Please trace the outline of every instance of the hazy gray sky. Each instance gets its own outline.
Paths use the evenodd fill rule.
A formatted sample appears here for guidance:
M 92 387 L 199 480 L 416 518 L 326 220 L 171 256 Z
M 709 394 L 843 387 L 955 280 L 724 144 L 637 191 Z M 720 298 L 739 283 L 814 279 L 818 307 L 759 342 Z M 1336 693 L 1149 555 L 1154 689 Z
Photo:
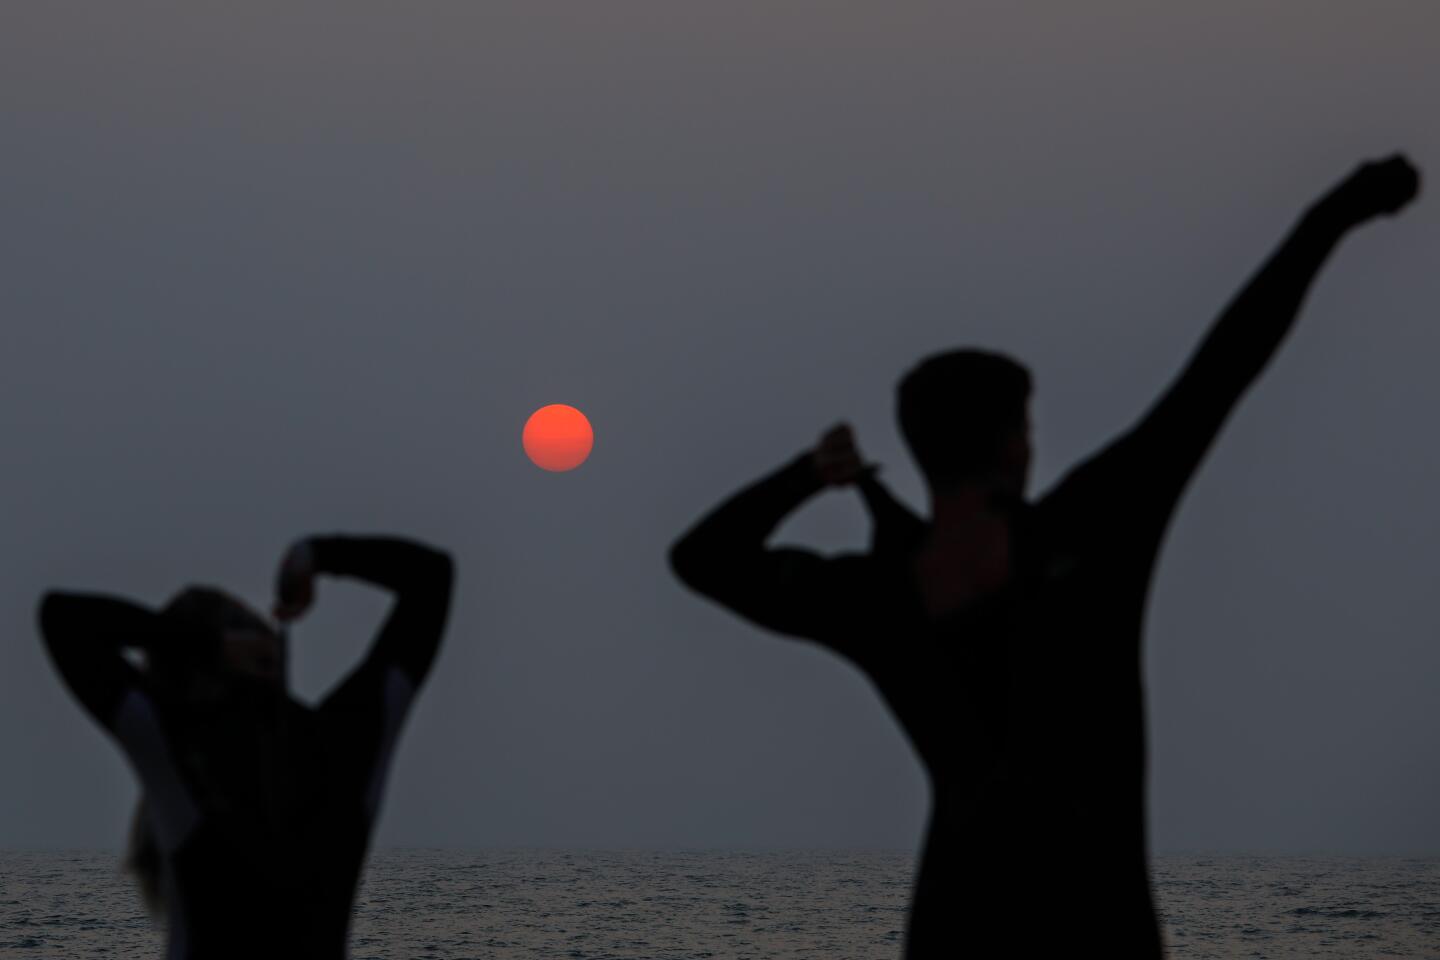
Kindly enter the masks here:
M 893 428 L 892 384 L 919 355 L 952 345 L 979 344 L 1021 356 L 1036 371 L 1037 489 L 1131 422 L 1176 372 L 1207 324 L 1310 200 L 1364 158 L 1404 148 L 1430 176 L 1430 195 L 1401 220 L 1378 223 L 1347 241 L 1316 288 L 1294 337 L 1233 420 L 1184 501 L 1161 560 L 1147 624 L 1155 850 L 1440 853 L 1440 455 L 1432 426 L 1440 401 L 1440 242 L 1439 13 L 1431 2 L 1141 3 L 517 2 L 387 4 L 31 3 L 8 6 L 0 42 L 0 438 L 0 630 L 0 846 L 118 844 L 135 794 L 122 757 L 73 705 L 45 663 L 32 620 L 37 595 L 52 584 L 121 592 L 158 604 L 187 581 L 218 582 L 262 603 L 281 549 L 309 531 L 400 532 L 451 548 L 461 567 L 453 624 L 392 776 L 380 842 L 408 844 L 912 847 L 926 812 L 921 771 L 865 679 L 820 649 L 765 635 L 682 592 L 663 565 L 669 541 L 721 495 L 798 452 L 834 421 L 847 418 L 894 486 L 918 505 L 921 486 Z M 326 584 L 315 616 L 294 632 L 298 688 L 314 697 L 362 651 L 384 602 L 360 587 Z M 519 431 L 531 409 L 553 401 L 582 407 L 598 431 L 592 460 L 570 475 L 543 474 L 522 457 Z M 831 549 L 861 544 L 866 532 L 855 498 L 831 493 L 785 528 L 787 537 Z

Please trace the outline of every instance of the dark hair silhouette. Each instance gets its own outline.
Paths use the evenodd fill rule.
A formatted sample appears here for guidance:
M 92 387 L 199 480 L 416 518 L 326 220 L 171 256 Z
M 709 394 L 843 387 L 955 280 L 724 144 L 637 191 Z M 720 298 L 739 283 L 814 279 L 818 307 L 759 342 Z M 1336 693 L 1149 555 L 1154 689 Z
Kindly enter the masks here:
M 158 919 L 164 917 L 165 909 L 161 880 L 163 866 L 161 850 L 149 821 L 150 814 L 143 793 L 133 812 L 127 844 L 121 867 L 134 878 L 143 903 L 152 917 Z
M 184 640 L 170 644 L 155 644 L 146 649 L 144 669 L 149 688 L 172 705 L 182 705 L 191 681 L 198 676 L 219 670 L 220 646 L 226 629 L 271 630 L 270 626 L 225 592 L 210 586 L 190 586 L 177 593 L 159 612 L 162 632 Z M 135 809 L 122 865 L 135 879 L 145 906 L 154 917 L 163 916 L 165 906 L 161 882 L 162 854 L 152 825 L 146 797 L 142 792 Z
M 897 412 L 902 433 L 926 477 L 934 484 L 961 482 L 993 471 L 1009 437 L 1024 428 L 1026 404 L 1031 392 L 1031 376 L 1025 367 L 1003 354 L 973 349 L 959 349 L 933 355 L 920 363 L 903 378 L 897 389 Z
M 176 643 L 150 645 L 145 652 L 146 670 L 154 689 L 176 700 L 182 699 L 186 685 L 195 675 L 217 669 L 219 665 L 220 647 L 224 631 L 228 624 L 245 622 L 247 612 L 225 593 L 213 587 L 192 586 L 179 591 L 159 612 L 159 618 L 167 635 L 182 639 Z M 257 627 L 269 629 L 262 621 Z

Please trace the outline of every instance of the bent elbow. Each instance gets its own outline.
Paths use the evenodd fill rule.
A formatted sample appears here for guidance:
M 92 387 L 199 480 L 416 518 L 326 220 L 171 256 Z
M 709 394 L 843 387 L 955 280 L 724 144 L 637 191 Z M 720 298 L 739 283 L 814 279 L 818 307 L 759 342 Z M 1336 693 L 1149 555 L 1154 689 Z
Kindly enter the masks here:
M 36 621 L 43 645 L 53 655 L 59 655 L 63 650 L 69 637 L 73 631 L 67 628 L 67 595 L 60 591 L 51 590 L 44 593 L 36 609 Z
M 673 575 L 683 583 L 690 586 L 696 565 L 692 547 L 689 544 L 687 538 L 682 538 L 671 545 L 667 553 L 668 564 Z
M 702 548 L 694 542 L 693 538 L 687 535 L 674 543 L 667 554 L 670 568 L 675 577 L 690 589 L 703 594 L 708 594 L 711 581 L 710 565 L 706 562 Z
M 430 548 L 428 562 L 427 579 L 434 588 L 448 598 L 452 593 L 455 577 L 456 565 L 452 555 L 448 551 Z
M 62 614 L 63 596 L 60 592 L 51 590 L 44 592 L 36 609 L 36 622 L 40 633 L 47 645 L 53 642 L 59 619 Z
M 455 563 L 453 556 L 448 551 L 432 548 L 432 556 L 431 560 L 435 577 L 449 581 L 454 579 Z

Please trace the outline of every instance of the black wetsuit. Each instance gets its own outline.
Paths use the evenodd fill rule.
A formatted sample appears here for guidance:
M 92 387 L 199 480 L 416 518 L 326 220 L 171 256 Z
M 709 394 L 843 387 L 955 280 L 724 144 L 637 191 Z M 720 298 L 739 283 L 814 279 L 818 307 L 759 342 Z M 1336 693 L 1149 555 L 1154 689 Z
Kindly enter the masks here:
M 444 553 L 396 539 L 329 537 L 311 539 L 316 572 L 358 578 L 395 591 L 396 601 L 365 660 L 314 709 L 262 688 L 234 691 L 208 709 L 172 703 L 121 655 L 124 647 L 195 643 L 195 637 L 168 636 L 164 618 L 127 600 L 51 592 L 41 604 L 41 629 L 60 673 L 87 711 L 120 742 L 143 784 L 147 812 L 162 855 L 162 885 L 168 925 L 170 958 L 265 957 L 344 958 L 354 896 L 399 728 L 435 656 L 447 615 L 453 568 Z
M 688 585 L 751 621 L 779 632 L 818 641 L 856 664 L 874 682 L 929 772 L 933 801 L 907 936 L 907 957 L 1069 956 L 1093 950 L 1114 958 L 1159 957 L 1161 945 L 1148 882 L 1145 810 L 1146 747 L 1141 657 L 1143 607 L 1162 537 L 1178 498 L 1231 409 L 1267 361 L 1293 320 L 1306 289 L 1346 226 L 1320 212 L 1309 215 L 1227 310 L 1178 381 L 1137 426 L 1075 469 L 1037 502 L 1004 508 L 1012 543 L 1007 585 L 937 620 L 927 615 L 914 570 L 917 553 L 929 529 L 871 487 L 866 498 L 884 510 L 881 533 L 868 553 L 827 557 L 800 549 L 769 549 L 765 543 L 782 519 L 823 488 L 808 454 L 726 500 L 672 548 L 671 566 Z

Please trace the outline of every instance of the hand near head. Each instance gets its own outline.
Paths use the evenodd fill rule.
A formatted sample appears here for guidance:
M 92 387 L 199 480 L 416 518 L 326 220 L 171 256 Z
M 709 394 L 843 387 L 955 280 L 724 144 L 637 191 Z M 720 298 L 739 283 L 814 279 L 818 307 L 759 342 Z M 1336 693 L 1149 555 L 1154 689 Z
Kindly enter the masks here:
M 834 426 L 823 434 L 811 456 L 817 473 L 827 486 L 846 486 L 858 482 L 861 478 L 877 469 L 874 464 L 866 464 L 862 459 L 855 442 L 852 429 L 844 423 Z
M 308 540 L 301 539 L 291 546 L 283 558 L 277 575 L 273 611 L 275 618 L 283 623 L 295 620 L 306 612 L 314 600 L 314 586 L 315 574 L 313 550 Z
M 1357 226 L 1378 216 L 1396 214 L 1417 197 L 1420 181 L 1419 171 L 1402 155 L 1396 154 L 1386 159 L 1364 163 L 1320 200 L 1318 207 L 1333 214 L 1350 226 Z

